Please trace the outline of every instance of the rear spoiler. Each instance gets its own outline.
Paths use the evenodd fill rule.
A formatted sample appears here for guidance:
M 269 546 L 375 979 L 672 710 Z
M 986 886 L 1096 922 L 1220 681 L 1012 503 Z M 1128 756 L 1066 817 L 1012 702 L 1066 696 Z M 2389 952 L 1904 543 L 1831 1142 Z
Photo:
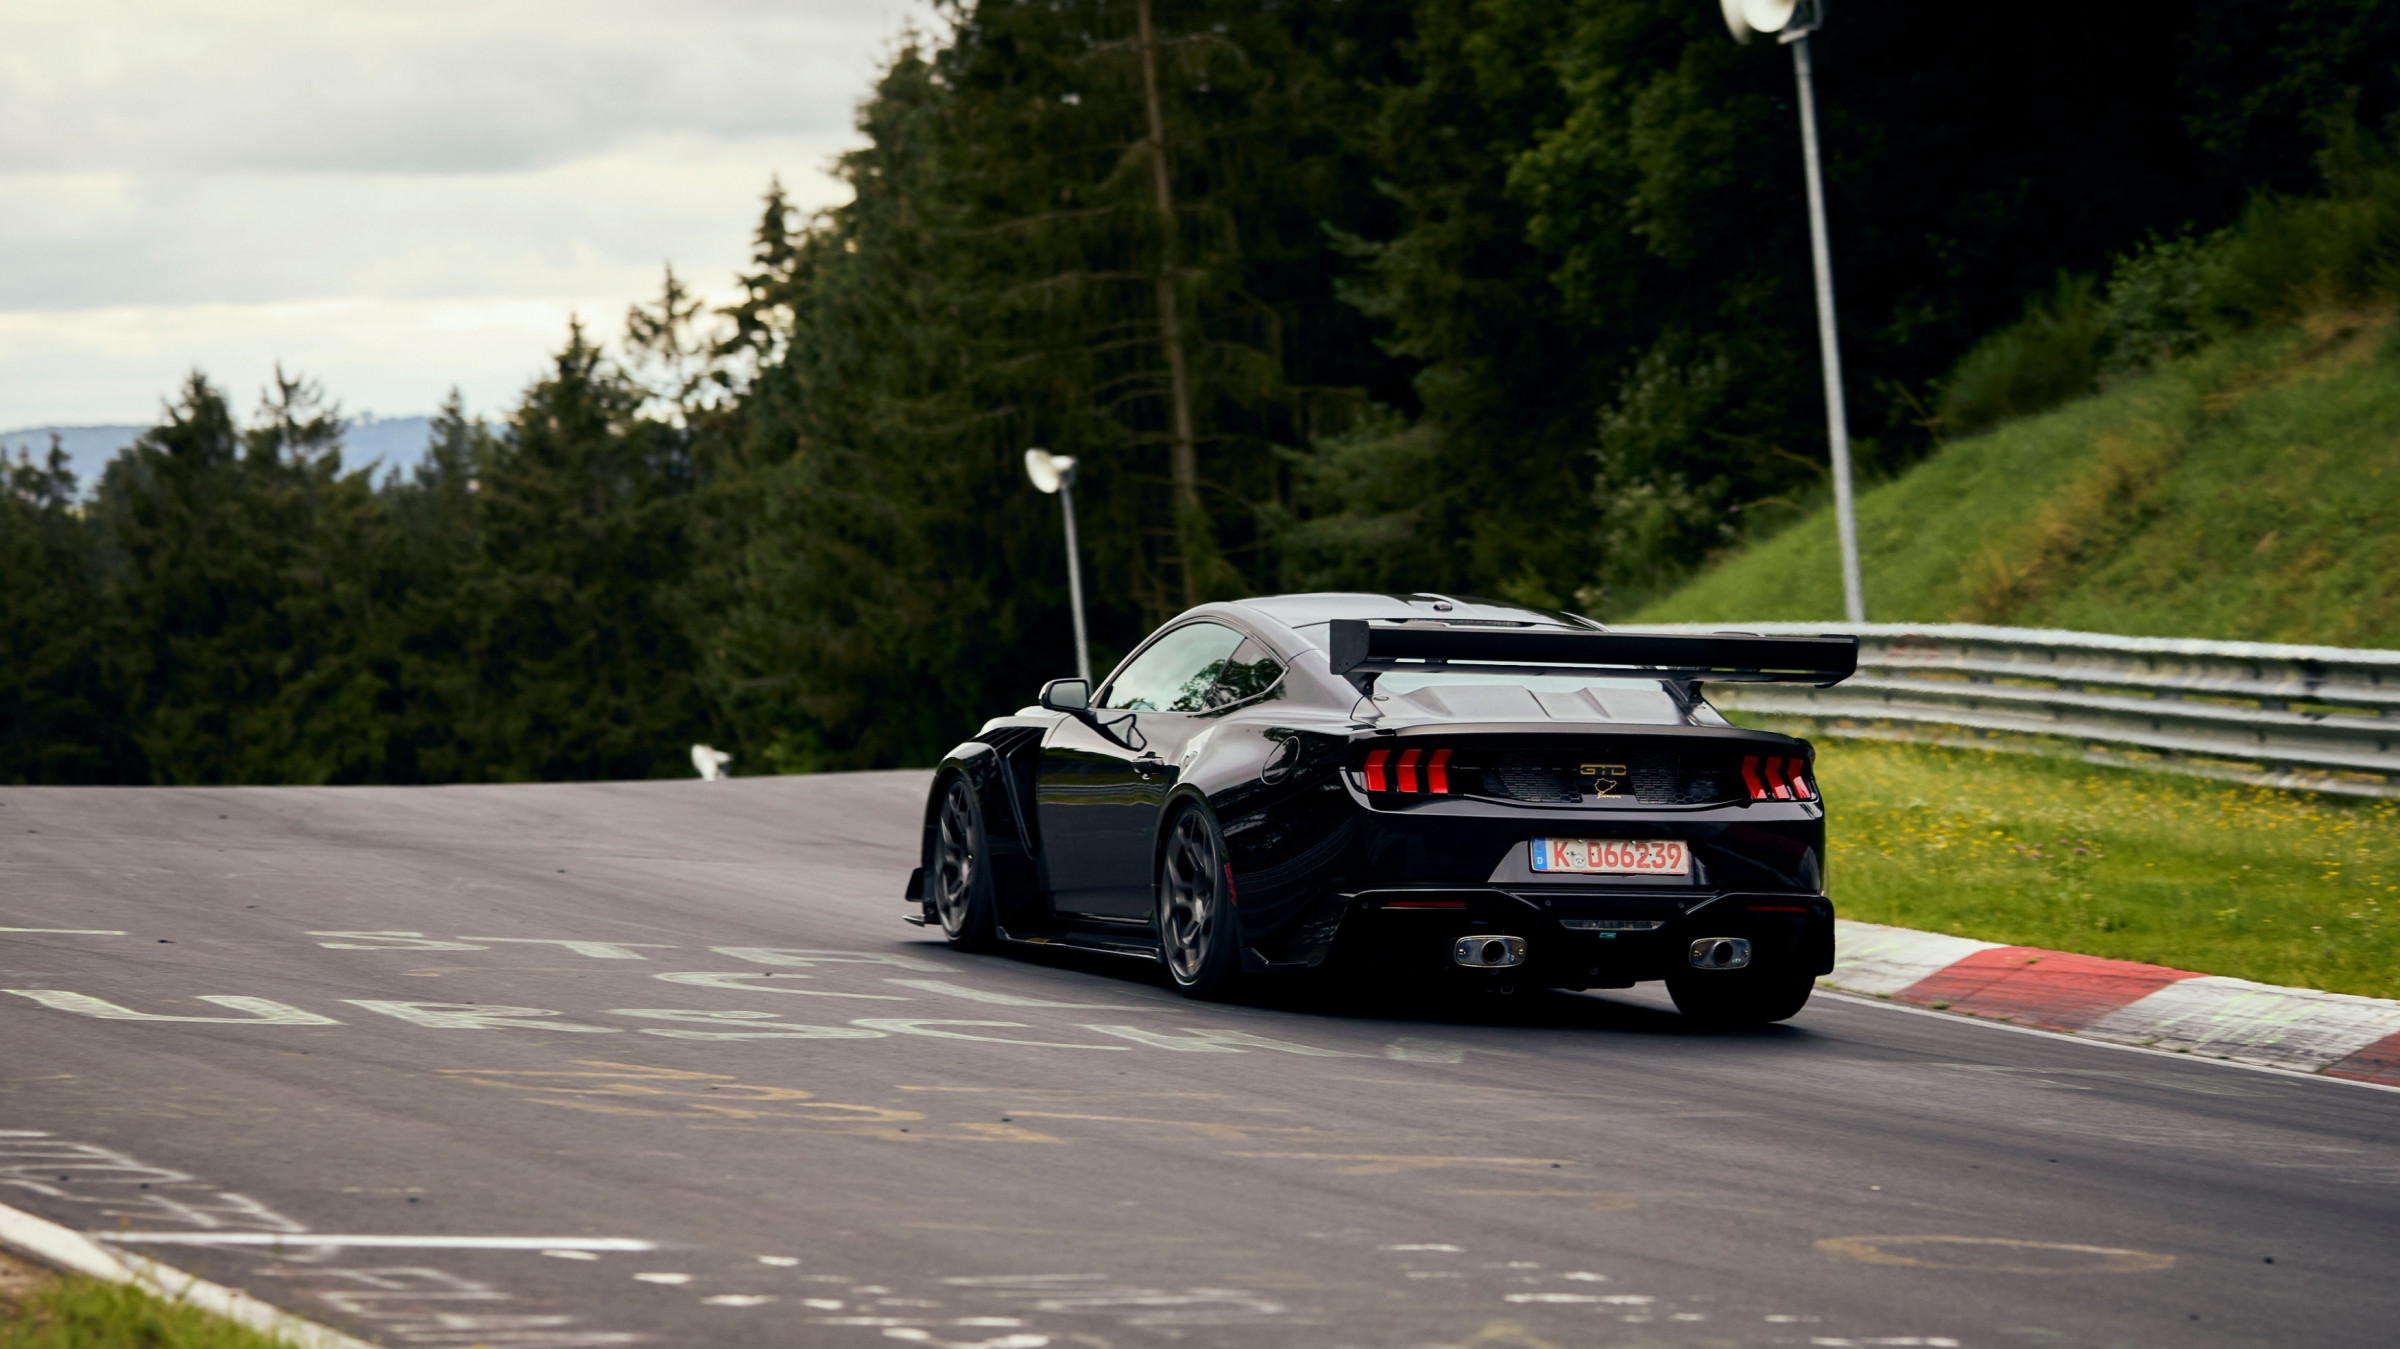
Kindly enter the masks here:
M 1361 620 L 1333 620 L 1328 624 L 1331 673 L 1341 676 L 1462 664 L 1482 673 L 1536 673 L 1566 671 L 1620 671 L 1679 682 L 1778 682 L 1830 686 L 1856 673 L 1858 644 L 1856 636 L 1772 637 L 1742 634 L 1695 635 L 1382 625 Z

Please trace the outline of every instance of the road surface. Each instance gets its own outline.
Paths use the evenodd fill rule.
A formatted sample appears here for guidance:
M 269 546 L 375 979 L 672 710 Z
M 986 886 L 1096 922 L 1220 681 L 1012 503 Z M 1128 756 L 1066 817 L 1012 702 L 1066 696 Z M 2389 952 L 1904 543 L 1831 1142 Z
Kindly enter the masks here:
M 389 1346 L 1042 1346 L 2389 1345 L 2400 1305 L 2400 1093 L 2090 1044 L 1822 994 L 1794 1023 L 1753 1034 L 1691 1034 L 1653 991 L 1346 1006 L 1297 990 L 1229 1006 L 1187 1003 L 1130 962 L 957 955 L 900 919 L 925 775 L 896 773 L 714 782 L 387 789 L 0 789 L 0 1199 Z

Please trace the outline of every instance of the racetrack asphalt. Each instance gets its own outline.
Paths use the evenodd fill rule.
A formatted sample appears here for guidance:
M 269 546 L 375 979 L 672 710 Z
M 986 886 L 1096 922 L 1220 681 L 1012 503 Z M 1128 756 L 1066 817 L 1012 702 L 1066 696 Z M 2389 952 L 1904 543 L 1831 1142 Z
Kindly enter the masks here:
M 1739 1035 L 1690 1033 L 1656 991 L 1384 1000 L 1364 1008 L 1301 988 L 1213 1006 L 1175 997 L 1152 968 L 1094 957 L 959 956 L 901 919 L 926 775 L 893 773 L 725 781 L 391 789 L 0 789 L 0 997 L 0 1200 L 389 1346 L 959 1346 L 2208 1345 L 2390 1345 L 2400 1311 L 2400 1092 L 2110 1047 L 1823 995 L 1789 1025 Z

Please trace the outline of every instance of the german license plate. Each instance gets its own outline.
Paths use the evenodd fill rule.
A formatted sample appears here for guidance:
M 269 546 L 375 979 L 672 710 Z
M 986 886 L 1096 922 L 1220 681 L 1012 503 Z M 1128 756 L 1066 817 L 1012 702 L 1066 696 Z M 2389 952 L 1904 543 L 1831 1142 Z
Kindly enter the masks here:
M 1569 838 L 1535 838 L 1530 841 L 1531 865 L 1534 872 L 1594 874 L 1689 875 L 1691 863 L 1688 845 L 1681 840 L 1626 840 Z

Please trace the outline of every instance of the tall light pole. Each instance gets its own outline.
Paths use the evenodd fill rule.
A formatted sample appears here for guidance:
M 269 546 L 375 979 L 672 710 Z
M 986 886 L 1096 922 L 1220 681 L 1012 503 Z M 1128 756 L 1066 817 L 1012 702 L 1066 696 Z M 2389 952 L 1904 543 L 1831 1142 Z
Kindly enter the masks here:
M 1038 448 L 1025 451 L 1025 467 L 1029 478 L 1040 492 L 1060 495 L 1062 500 L 1070 593 L 1078 676 L 1088 685 L 1091 679 L 1079 561 L 1079 553 L 1072 490 L 1076 460 L 1072 457 L 1055 455 Z
M 1775 33 L 1793 52 L 1801 124 L 1817 310 L 1845 610 L 1849 623 L 1866 622 L 1858 548 L 1846 412 L 1813 92 L 1809 35 L 1822 26 L 1827 0 L 1719 0 L 1726 22 L 1737 40 L 1747 42 L 1751 33 Z

